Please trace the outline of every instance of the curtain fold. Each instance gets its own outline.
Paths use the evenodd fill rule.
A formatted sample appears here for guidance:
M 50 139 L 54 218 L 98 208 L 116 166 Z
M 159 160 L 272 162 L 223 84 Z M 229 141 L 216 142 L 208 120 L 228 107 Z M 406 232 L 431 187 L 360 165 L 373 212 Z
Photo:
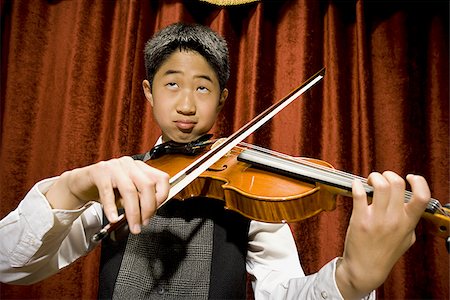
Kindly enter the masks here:
M 89 164 L 100 160 L 147 151 L 160 135 L 142 91 L 141 83 L 145 76 L 143 53 L 145 42 L 160 28 L 177 21 L 202 23 L 223 34 L 229 43 L 232 73 L 228 85 L 230 96 L 213 130 L 215 136 L 227 136 L 296 87 L 322 67 L 327 68 L 324 80 L 293 103 L 249 138 L 250 142 L 291 155 L 317 158 L 328 162 L 338 169 L 364 176 L 373 171 L 392 170 L 404 176 L 410 173 L 422 174 L 428 179 L 434 197 L 448 204 L 449 186 L 449 6 L 448 1 L 320 1 L 310 0 L 262 1 L 234 6 L 218 6 L 202 1 L 170 1 L 1 0 L 1 43 L 0 134 L 0 218 L 12 210 L 37 180 L 60 174 L 65 170 Z M 417 230 L 417 241 L 395 266 L 387 281 L 378 289 L 379 299 L 449 299 L 449 257 L 443 240 L 427 232 L 421 221 Z M 341 254 L 352 206 L 351 199 L 338 196 L 336 209 L 291 225 L 305 272 L 315 272 L 332 258 Z M 30 286 L 1 285 L 0 299 L 82 299 L 96 298 L 99 249 L 51 278 Z

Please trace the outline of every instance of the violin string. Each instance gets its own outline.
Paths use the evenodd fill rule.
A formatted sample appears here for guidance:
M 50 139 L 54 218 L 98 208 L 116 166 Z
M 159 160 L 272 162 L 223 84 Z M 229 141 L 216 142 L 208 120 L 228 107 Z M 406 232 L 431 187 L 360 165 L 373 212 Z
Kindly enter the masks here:
M 359 179 L 362 183 L 368 185 L 366 178 L 346 172 L 338 170 L 333 168 L 310 162 L 304 159 L 299 160 L 292 156 L 269 149 L 256 145 L 243 142 L 238 144 L 244 146 L 247 148 L 253 149 L 261 152 L 279 157 L 287 160 L 293 162 L 303 165 L 328 173 L 341 176 L 341 177 L 346 179 L 350 182 L 355 179 Z M 439 213 L 445 216 L 450 216 L 450 214 L 445 211 L 440 203 L 437 199 L 431 198 L 431 201 L 437 213 Z M 411 199 L 413 195 L 412 191 L 405 190 L 405 203 L 408 203 Z
M 445 216 L 450 217 L 450 213 L 449 213 L 443 209 L 443 207 L 438 201 L 439 205 L 437 208 L 437 211 L 441 213 L 441 214 Z
M 328 174 L 339 175 L 343 180 L 343 178 L 347 179 L 349 184 L 355 179 L 359 179 L 363 184 L 368 185 L 366 178 L 332 168 L 333 167 L 328 167 L 315 163 L 310 162 L 304 159 L 299 160 L 289 155 L 269 149 L 262 147 L 257 145 L 251 144 L 241 141 L 238 145 L 242 146 L 248 149 L 253 149 L 257 151 L 272 155 L 295 163 L 301 165 L 307 166 L 315 170 L 319 170 Z M 439 213 L 445 216 L 450 216 L 450 214 L 445 211 L 439 201 L 433 198 L 431 198 L 429 206 L 434 208 L 434 213 Z M 406 190 L 404 199 L 406 204 L 411 200 L 413 193 L 410 191 Z M 218 139 L 203 142 L 206 144 L 210 144 L 218 140 Z M 230 151 L 235 151 L 234 148 Z
M 307 166 L 315 170 L 319 170 L 328 174 L 337 175 L 348 180 L 349 186 L 354 179 L 358 179 L 365 185 L 369 186 L 366 178 L 332 168 L 333 167 L 327 167 L 316 163 L 310 162 L 304 159 L 299 160 L 289 155 L 259 146 L 241 141 L 238 145 L 242 146 L 248 149 L 253 149 L 257 151 L 275 156 L 297 164 Z M 434 208 L 434 213 L 438 213 L 446 216 L 450 216 L 450 214 L 446 212 L 441 204 L 437 199 L 431 198 L 429 205 L 429 208 Z M 405 190 L 405 203 L 408 203 L 411 199 L 413 195 L 412 191 Z M 210 144 L 221 139 L 215 139 L 213 140 L 205 141 L 204 144 Z M 230 152 L 237 151 L 233 148 Z
M 343 178 L 347 179 L 349 183 L 355 179 L 359 179 L 363 184 L 367 184 L 367 179 L 363 177 L 346 172 L 329 167 L 314 163 L 302 158 L 300 160 L 292 156 L 259 146 L 241 142 L 241 144 L 247 147 L 252 148 L 258 151 L 273 155 L 293 162 L 297 163 L 328 173 L 341 176 Z

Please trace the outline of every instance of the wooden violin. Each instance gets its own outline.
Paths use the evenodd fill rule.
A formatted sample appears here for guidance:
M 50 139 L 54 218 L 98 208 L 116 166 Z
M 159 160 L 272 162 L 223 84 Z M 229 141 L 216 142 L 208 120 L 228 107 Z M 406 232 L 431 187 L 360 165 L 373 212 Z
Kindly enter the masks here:
M 368 196 L 372 196 L 374 190 L 367 183 L 366 179 L 349 173 L 334 169 L 329 163 L 317 159 L 297 158 L 249 144 L 240 143 L 211 166 L 181 191 L 172 198 L 182 200 L 198 197 L 205 197 L 224 201 L 224 207 L 235 211 L 253 220 L 272 223 L 289 222 L 294 222 L 306 219 L 324 211 L 330 211 L 336 208 L 336 195 L 351 196 L 352 182 L 356 178 L 361 180 Z M 205 150 L 197 149 L 191 144 L 184 153 L 176 153 L 161 155 L 145 162 L 151 166 L 164 171 L 173 177 L 180 169 L 184 169 L 204 153 L 213 141 L 203 141 L 196 146 Z M 423 216 L 427 229 L 432 234 L 447 239 L 450 235 L 450 210 L 442 206 L 438 200 L 432 198 Z M 405 191 L 405 202 L 409 201 L 413 195 L 410 191 Z

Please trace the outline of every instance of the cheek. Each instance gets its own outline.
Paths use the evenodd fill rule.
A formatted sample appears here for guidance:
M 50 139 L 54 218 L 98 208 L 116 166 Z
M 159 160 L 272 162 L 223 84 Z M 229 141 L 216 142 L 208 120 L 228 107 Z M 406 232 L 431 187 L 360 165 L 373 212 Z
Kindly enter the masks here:
M 212 109 L 205 109 L 202 114 L 203 118 L 203 122 L 205 125 L 206 126 L 212 126 L 216 120 L 219 111 L 216 107 Z
M 165 100 L 160 98 L 159 101 L 154 101 L 152 108 L 154 114 L 159 116 L 164 115 L 168 115 L 170 112 L 170 105 L 169 101 L 163 101 Z
M 170 121 L 170 116 L 166 108 L 162 106 L 158 105 L 154 105 L 152 109 L 152 114 L 155 121 L 161 128 L 161 129 L 165 128 Z

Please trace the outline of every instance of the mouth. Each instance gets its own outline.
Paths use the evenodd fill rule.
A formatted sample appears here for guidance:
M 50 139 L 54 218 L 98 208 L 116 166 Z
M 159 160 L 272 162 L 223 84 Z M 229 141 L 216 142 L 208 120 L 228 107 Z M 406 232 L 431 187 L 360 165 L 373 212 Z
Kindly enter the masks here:
M 190 132 L 195 127 L 196 123 L 197 122 L 186 120 L 177 120 L 179 121 L 175 121 L 175 124 L 178 129 L 183 132 Z

